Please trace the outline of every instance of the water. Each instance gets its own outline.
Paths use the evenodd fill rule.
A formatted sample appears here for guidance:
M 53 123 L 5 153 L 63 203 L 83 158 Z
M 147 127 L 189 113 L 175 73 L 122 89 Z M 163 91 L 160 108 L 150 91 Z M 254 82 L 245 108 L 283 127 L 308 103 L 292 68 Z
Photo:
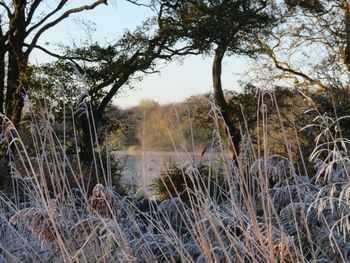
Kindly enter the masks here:
M 148 152 L 150 151 L 142 152 L 115 151 L 111 153 L 124 164 L 125 162 L 125 170 L 124 170 L 121 183 L 132 191 L 144 195 L 152 195 L 151 183 L 161 175 L 161 171 L 165 169 L 166 165 L 171 163 L 184 165 L 193 163 L 194 161 L 197 165 L 199 162 L 208 164 L 209 165 L 213 165 L 217 159 L 218 155 L 216 154 L 211 154 L 207 153 L 203 156 L 199 153 L 190 153 L 168 152 Z

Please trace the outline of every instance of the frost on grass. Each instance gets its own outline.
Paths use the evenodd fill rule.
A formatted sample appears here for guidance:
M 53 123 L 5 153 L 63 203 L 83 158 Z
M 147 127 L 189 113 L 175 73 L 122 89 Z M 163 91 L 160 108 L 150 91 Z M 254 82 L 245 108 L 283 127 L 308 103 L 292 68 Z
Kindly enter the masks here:
M 315 174 L 308 177 L 298 171 L 287 157 L 276 155 L 258 159 L 240 166 L 226 161 L 220 164 L 220 182 L 226 186 L 219 188 L 215 180 L 209 180 L 200 173 L 209 172 L 191 163 L 180 168 L 190 185 L 184 185 L 179 194 L 174 194 L 162 202 L 133 196 L 122 197 L 108 184 L 108 180 L 102 180 L 89 192 L 81 182 L 79 173 L 75 178 L 76 188 L 72 187 L 67 179 L 67 171 L 79 171 L 79 161 L 66 159 L 61 163 L 60 147 L 50 147 L 34 158 L 36 166 L 30 164 L 31 160 L 24 161 L 25 169 L 17 169 L 15 180 L 25 192 L 22 197 L 0 195 L 0 262 L 188 262 L 340 262 L 350 262 L 350 164 L 345 150 L 339 151 L 328 146 L 327 155 L 317 145 L 310 159 L 315 165 Z M 171 183 L 170 176 L 164 181 Z M 56 156 L 48 151 L 55 151 Z M 32 175 L 28 181 L 28 174 Z M 253 179 L 247 182 L 248 177 Z
M 109 187 L 99 184 L 95 186 L 90 197 L 79 213 L 74 212 L 75 199 L 64 205 L 72 207 L 70 214 L 63 216 L 60 209 L 52 205 L 45 208 L 31 207 L 16 211 L 9 220 L 10 225 L 16 226 L 12 234 L 30 235 L 41 243 L 42 249 L 56 250 L 57 254 L 49 254 L 58 261 L 66 258 L 84 260 L 99 259 L 108 255 L 108 262 L 218 262 L 266 262 L 269 258 L 283 262 L 296 262 L 300 260 L 311 260 L 314 256 L 317 262 L 331 262 L 335 259 L 339 262 L 350 260 L 348 241 L 350 208 L 348 204 L 348 187 L 346 182 L 338 187 L 332 184 L 322 185 L 300 178 L 296 175 L 289 179 L 284 170 L 273 166 L 268 170 L 273 179 L 274 186 L 259 194 L 255 199 L 261 203 L 263 211 L 269 208 L 269 216 L 253 214 L 244 206 L 236 206 L 229 197 L 224 202 L 216 203 L 208 197 L 206 200 L 200 199 L 200 203 L 186 203 L 177 197 L 150 205 L 148 210 L 142 212 L 136 200 L 122 198 Z M 277 171 L 281 171 L 281 175 L 276 177 Z M 14 255 L 21 256 L 16 251 Z M 9 257 L 5 253 L 2 257 Z

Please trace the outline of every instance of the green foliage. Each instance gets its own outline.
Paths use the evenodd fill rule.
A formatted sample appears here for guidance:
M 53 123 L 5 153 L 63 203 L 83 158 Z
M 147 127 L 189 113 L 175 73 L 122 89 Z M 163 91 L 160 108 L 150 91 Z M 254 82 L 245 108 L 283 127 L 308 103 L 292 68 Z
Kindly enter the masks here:
M 197 50 L 201 53 L 210 53 L 214 45 L 224 45 L 228 47 L 228 51 L 234 52 L 236 54 L 251 54 L 255 49 L 253 46 L 253 40 L 257 34 L 261 34 L 273 21 L 272 15 L 268 10 L 268 1 L 251 0 L 225 1 L 215 1 L 207 0 L 195 1 L 188 0 L 184 1 L 166 1 L 170 3 L 165 8 L 165 14 L 163 24 L 172 28 L 177 37 L 188 42 L 189 46 Z
M 324 7 L 322 1 L 318 0 L 285 0 L 286 5 L 292 10 L 298 7 L 307 11 L 312 12 L 319 13 L 324 11 Z
M 175 197 L 179 194 L 179 195 L 183 195 L 184 192 L 186 188 L 184 170 L 174 164 L 171 164 L 170 167 L 166 168 L 161 174 L 161 178 L 157 179 L 153 182 L 152 186 L 158 199 L 163 200 L 169 199 Z
M 159 200 L 164 200 L 178 197 L 184 201 L 196 200 L 200 194 L 214 199 L 219 202 L 222 197 L 222 193 L 227 193 L 228 190 L 227 185 L 227 178 L 225 179 L 225 175 L 223 171 L 219 169 L 215 169 L 207 165 L 203 164 L 194 165 L 192 168 L 172 163 L 170 165 L 166 166 L 161 173 L 160 178 L 155 179 L 152 185 L 156 195 Z
M 122 195 L 126 195 L 129 189 L 126 189 L 125 186 L 122 186 L 121 178 L 126 167 L 125 163 L 116 158 L 112 155 L 113 156 L 109 156 L 105 163 L 105 165 L 104 169 L 109 173 L 110 173 L 111 179 L 111 185 L 113 186 L 117 193 Z

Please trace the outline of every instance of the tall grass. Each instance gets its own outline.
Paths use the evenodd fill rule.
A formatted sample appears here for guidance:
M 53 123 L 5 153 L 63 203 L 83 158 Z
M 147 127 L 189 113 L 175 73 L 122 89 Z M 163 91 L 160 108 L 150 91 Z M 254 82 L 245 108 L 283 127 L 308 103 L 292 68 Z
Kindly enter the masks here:
M 314 162 L 317 172 L 307 176 L 307 169 L 297 169 L 289 151 L 285 156 L 269 154 L 268 134 L 265 126 L 268 115 L 264 107 L 264 96 L 260 96 L 260 103 L 258 143 L 263 149 L 254 147 L 246 129 L 242 128 L 243 140 L 238 162 L 234 162 L 227 157 L 230 142 L 221 135 L 219 122 L 223 119 L 213 103 L 211 114 L 216 127 L 213 133 L 212 151 L 219 151 L 222 158 L 220 165 L 210 166 L 206 172 L 215 174 L 214 169 L 220 169 L 223 180 L 219 183 L 208 176 L 202 176 L 204 169 L 189 156 L 179 170 L 184 178 L 181 193 L 174 187 L 168 189 L 170 198 L 163 201 L 135 198 L 131 196 L 122 197 L 114 191 L 111 173 L 103 169 L 101 150 L 95 153 L 92 169 L 84 169 L 78 155 L 67 155 L 64 138 L 59 138 L 54 131 L 49 109 L 39 118 L 32 113 L 29 127 L 33 147 L 29 153 L 16 130 L 6 117 L 2 116 L 2 137 L 7 143 L 11 157 L 12 193 L 0 193 L 0 262 L 348 262 L 350 258 L 349 232 L 350 198 L 348 141 L 331 128 L 339 122 L 319 113 L 314 123 L 321 132 L 315 142 L 315 148 L 311 156 L 304 156 L 305 162 Z M 160 178 L 166 187 L 172 185 L 171 176 Z M 93 182 L 92 178 L 97 178 L 93 191 L 89 192 L 89 185 Z M 282 120 L 279 132 L 284 132 Z M 286 148 L 289 149 L 289 142 L 285 140 Z M 183 198 L 185 190 L 188 198 Z M 275 107 L 279 111 L 276 99 Z M 91 121 L 91 130 L 95 128 Z

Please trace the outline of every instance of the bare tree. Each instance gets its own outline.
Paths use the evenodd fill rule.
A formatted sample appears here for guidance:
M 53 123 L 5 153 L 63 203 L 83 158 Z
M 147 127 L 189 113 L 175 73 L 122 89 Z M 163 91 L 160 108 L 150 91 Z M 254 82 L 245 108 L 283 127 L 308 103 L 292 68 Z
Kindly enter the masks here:
M 270 35 L 272 37 L 266 42 L 259 41 L 259 43 L 267 58 L 271 63 L 270 73 L 272 73 L 271 81 L 275 83 L 283 80 L 284 84 L 288 83 L 292 86 L 302 88 L 308 88 L 313 87 L 323 91 L 333 88 L 345 88 L 349 86 L 350 80 L 350 0 L 334 0 L 330 1 L 318 0 L 311 1 L 297 0 L 285 0 L 286 5 L 280 5 L 280 22 Z M 259 68 L 258 69 L 258 77 L 263 77 Z

